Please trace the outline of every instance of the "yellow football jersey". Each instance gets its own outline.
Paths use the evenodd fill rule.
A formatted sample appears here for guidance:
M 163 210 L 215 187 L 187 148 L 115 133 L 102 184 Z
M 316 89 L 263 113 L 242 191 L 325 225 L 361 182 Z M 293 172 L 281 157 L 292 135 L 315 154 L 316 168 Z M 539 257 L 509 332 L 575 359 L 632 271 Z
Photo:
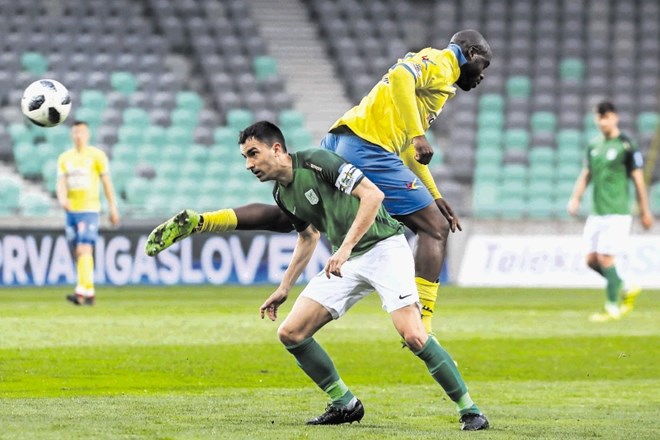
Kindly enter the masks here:
M 84 148 L 79 152 L 74 148 L 68 150 L 62 153 L 58 159 L 58 178 L 64 176 L 66 180 L 67 190 L 67 194 L 71 211 L 78 212 L 99 212 L 101 207 L 100 201 L 99 186 L 100 176 L 109 172 L 107 155 L 101 150 L 95 147 L 89 146 Z
M 449 49 L 440 50 L 432 48 L 425 48 L 419 52 L 408 54 L 397 62 L 361 102 L 346 113 L 333 125 L 332 129 L 342 126 L 347 126 L 360 137 L 398 155 L 410 145 L 413 137 L 424 135 L 432 121 L 436 119 L 447 100 L 455 95 L 456 90 L 453 85 L 460 76 L 460 68 L 456 55 Z

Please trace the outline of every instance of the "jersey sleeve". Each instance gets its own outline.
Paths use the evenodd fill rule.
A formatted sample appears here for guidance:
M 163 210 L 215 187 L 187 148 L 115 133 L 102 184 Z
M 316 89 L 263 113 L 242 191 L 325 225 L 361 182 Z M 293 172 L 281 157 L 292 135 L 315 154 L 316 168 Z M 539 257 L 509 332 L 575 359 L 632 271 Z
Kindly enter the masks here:
M 333 186 L 338 190 L 347 194 L 351 194 L 354 189 L 364 177 L 363 173 L 359 169 L 336 154 L 327 150 L 317 149 L 305 159 L 304 166 L 316 172 L 324 181 Z
M 398 112 L 404 125 L 406 133 L 410 138 L 423 135 L 424 131 L 421 118 L 416 101 L 416 89 L 422 86 L 423 82 L 423 68 L 422 64 L 415 61 L 413 57 L 406 57 L 393 66 L 390 70 L 388 76 L 394 108 L 398 109 Z
M 280 199 L 277 184 L 273 190 L 273 197 L 276 203 L 280 210 L 286 214 L 294 228 L 297 232 L 301 232 L 305 230 L 311 224 L 303 220 L 295 216 L 295 215 L 285 208 Z
M 98 150 L 98 154 L 96 155 L 95 164 L 95 169 L 99 176 L 106 174 L 109 172 L 108 158 L 106 154 L 102 150 Z
M 625 157 L 624 159 L 627 172 L 630 174 L 633 170 L 643 168 L 644 164 L 642 153 L 632 141 L 632 140 L 626 137 L 622 139 L 624 145 L 625 153 Z
M 433 178 L 428 166 L 420 163 L 415 159 L 415 152 L 414 148 L 406 148 L 401 154 L 401 158 L 405 165 L 409 167 L 429 191 L 434 199 L 437 199 L 442 197 Z

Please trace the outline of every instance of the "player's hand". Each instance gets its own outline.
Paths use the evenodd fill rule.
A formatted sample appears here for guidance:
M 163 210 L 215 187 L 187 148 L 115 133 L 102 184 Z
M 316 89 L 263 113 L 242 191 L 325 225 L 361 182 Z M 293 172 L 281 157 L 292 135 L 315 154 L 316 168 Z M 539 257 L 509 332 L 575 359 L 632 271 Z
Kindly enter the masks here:
M 275 321 L 277 318 L 277 314 L 279 306 L 285 302 L 288 297 L 288 290 L 281 287 L 277 287 L 279 288 L 272 294 L 269 297 L 260 307 L 260 315 L 263 320 L 266 313 L 271 321 Z
M 420 163 L 425 165 L 429 164 L 431 160 L 434 153 L 432 148 L 425 136 L 418 136 L 413 138 L 413 146 L 416 152 L 415 159 Z
M 653 216 L 649 213 L 651 212 L 644 212 L 646 213 L 642 214 L 640 219 L 642 225 L 645 230 L 649 230 L 652 227 L 653 223 Z
M 578 212 L 580 204 L 580 200 L 576 198 L 572 197 L 569 201 L 567 206 L 567 210 L 570 216 L 576 216 Z
M 442 214 L 447 220 L 449 223 L 451 232 L 456 232 L 456 228 L 457 229 L 462 232 L 462 228 L 459 221 L 458 216 L 454 213 L 452 208 L 444 198 L 440 198 L 435 200 L 437 206 Z
M 109 216 L 110 222 L 112 226 L 118 226 L 120 222 L 120 217 L 118 212 L 116 208 L 111 208 L 110 211 Z
M 348 259 L 350 257 L 351 249 L 347 249 L 340 247 L 329 259 L 325 266 L 325 273 L 327 278 L 330 278 L 331 274 L 341 278 L 342 276 L 341 271 L 341 267 Z
M 68 212 L 70 209 L 70 204 L 68 200 L 60 201 L 60 205 L 64 210 Z

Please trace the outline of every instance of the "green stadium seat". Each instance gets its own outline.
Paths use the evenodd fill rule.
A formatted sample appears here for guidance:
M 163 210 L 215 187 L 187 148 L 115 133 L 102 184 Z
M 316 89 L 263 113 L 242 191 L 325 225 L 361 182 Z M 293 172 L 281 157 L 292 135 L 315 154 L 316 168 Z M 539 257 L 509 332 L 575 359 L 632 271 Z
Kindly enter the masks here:
M 149 126 L 151 122 L 147 111 L 141 108 L 135 107 L 129 107 L 124 110 L 122 114 L 122 119 L 124 125 L 137 127 L 144 131 L 145 127 Z
M 80 106 L 89 108 L 96 109 L 101 113 L 107 106 L 107 99 L 103 92 L 99 90 L 93 89 L 86 89 L 81 92 L 80 99 Z
M 543 194 L 536 194 L 527 200 L 527 216 L 532 219 L 549 219 L 554 217 L 555 207 L 554 199 L 550 196 Z
M 527 185 L 525 181 L 522 181 L 507 179 L 505 175 L 502 183 L 500 187 L 500 193 L 502 197 L 513 197 L 524 198 L 527 193 Z
M 543 112 L 539 111 L 532 114 L 531 121 L 531 127 L 532 131 L 537 132 L 554 132 L 556 128 L 556 117 L 554 113 L 550 112 Z
M 660 120 L 660 114 L 655 112 L 641 112 L 637 117 L 637 129 L 640 134 L 645 133 L 653 133 L 656 129 Z
M 530 164 L 529 171 L 529 180 L 532 181 L 537 180 L 550 181 L 554 181 L 556 177 L 556 169 L 554 164 L 552 163 L 535 162 Z
M 559 130 L 556 137 L 556 141 L 558 149 L 563 149 L 567 148 L 574 149 L 580 149 L 583 145 L 581 131 L 569 129 Z
M 24 216 L 33 217 L 41 217 L 49 214 L 52 206 L 51 198 L 39 193 L 26 193 L 21 195 L 20 200 L 20 210 Z
M 193 135 L 192 130 L 179 126 L 174 126 L 168 127 L 166 137 L 167 143 L 170 144 L 178 145 L 182 147 L 186 147 L 191 144 L 193 139 Z
M 512 76 L 507 80 L 506 85 L 506 91 L 508 97 L 512 97 L 525 98 L 530 96 L 531 90 L 531 84 L 530 79 L 526 76 L 518 75 L 520 76 Z
M 194 161 L 199 163 L 203 163 L 205 166 L 208 161 L 209 153 L 210 149 L 205 147 L 201 145 L 196 144 L 189 147 L 186 152 L 187 160 L 190 161 Z M 238 155 L 238 148 L 236 148 L 236 152 Z
M 18 170 L 22 176 L 35 178 L 41 176 L 42 168 L 42 163 L 39 159 L 39 152 L 36 146 L 30 143 L 23 143 L 19 144 L 15 144 L 13 148 L 14 159 Z
M 36 52 L 24 52 L 21 57 L 21 64 L 24 69 L 35 76 L 40 77 L 44 75 L 48 70 L 49 64 L 45 56 L 40 53 Z
M 510 129 L 505 132 L 504 137 L 504 145 L 506 150 L 526 151 L 529 147 L 530 140 L 530 136 L 528 131 L 524 129 Z
M 501 197 L 497 210 L 498 212 L 498 217 L 509 220 L 515 220 L 522 219 L 527 212 L 527 205 L 526 201 L 523 197 L 515 196 L 508 196 L 506 197 Z
M 144 206 L 150 195 L 152 185 L 152 181 L 139 177 L 134 177 L 128 181 L 126 185 L 126 199 L 129 204 L 139 206 Z
M 63 125 L 58 126 L 45 129 L 45 139 L 48 143 L 57 147 L 60 151 L 64 151 L 72 147 L 72 143 L 69 129 Z
M 503 96 L 499 94 L 490 93 L 482 95 L 479 101 L 479 111 L 482 112 L 500 112 L 500 113 L 504 111 L 504 100 Z
M 171 126 L 175 126 L 184 128 L 191 131 L 198 125 L 199 119 L 199 113 L 198 111 L 185 108 L 177 108 L 172 111 L 171 116 Z
M 243 130 L 248 126 L 254 123 L 254 117 L 253 113 L 249 110 L 241 109 L 232 109 L 227 112 L 227 126 L 229 127 L 237 133 Z
M 0 176 L 0 215 L 13 215 L 20 205 L 20 198 L 22 190 L 22 182 L 17 178 L 10 176 Z
M 298 127 L 300 128 L 295 128 L 289 131 L 285 134 L 287 145 L 297 150 L 308 149 L 306 148 L 316 147 L 313 143 L 313 139 L 312 135 L 310 131 L 303 127 Z
M 484 129 L 497 129 L 501 130 L 504 125 L 504 114 L 499 111 L 480 111 L 478 115 L 478 126 L 479 130 Z
M 101 125 L 102 121 L 102 110 L 97 109 L 89 107 L 79 107 L 75 112 L 75 120 L 87 122 L 92 132 Z
M 43 178 L 44 185 L 48 192 L 52 194 L 56 193 L 57 182 L 58 176 L 57 161 L 56 159 L 52 159 L 44 162 L 42 166 L 42 170 L 41 174 Z
M 502 177 L 507 179 L 520 181 L 523 182 L 527 180 L 528 172 L 528 167 L 524 165 L 516 163 L 510 163 L 502 166 Z
M 494 162 L 497 163 L 501 163 L 503 156 L 503 151 L 499 148 L 493 148 L 483 147 L 477 149 L 475 155 L 475 159 L 477 164 L 486 163 L 490 163 Z
M 577 58 L 565 58 L 560 63 L 560 77 L 562 81 L 570 80 L 579 81 L 583 79 L 585 68 L 584 63 L 581 59 Z
M 474 172 L 474 178 L 475 184 L 488 183 L 494 185 L 498 183 L 501 178 L 503 174 L 502 167 L 499 163 L 495 162 L 485 163 L 477 163 Z
M 167 134 L 165 128 L 160 126 L 151 125 L 145 129 L 144 138 L 144 143 L 163 147 L 166 143 Z
M 8 126 L 8 131 L 12 140 L 13 144 L 24 143 L 33 143 L 33 135 L 29 128 L 25 124 L 21 123 L 13 123 Z
M 110 79 L 111 85 L 114 90 L 121 93 L 125 95 L 130 95 L 137 91 L 138 87 L 138 83 L 136 77 L 132 73 L 128 72 L 121 72 L 113 72 Z
M 113 161 L 122 162 L 132 164 L 136 162 L 137 156 L 137 147 L 133 145 L 122 143 L 118 143 L 113 146 L 111 152 L 111 156 Z
M 125 191 L 127 183 L 134 175 L 134 166 L 130 163 L 113 160 L 110 164 L 110 169 L 113 185 L 117 194 L 123 194 Z
M 272 57 L 263 55 L 254 57 L 253 62 L 253 66 L 255 75 L 257 80 L 261 81 L 273 76 L 277 75 L 277 61 Z
M 530 164 L 540 163 L 547 164 L 554 164 L 556 160 L 556 152 L 553 148 L 549 147 L 532 147 L 529 152 L 529 156 Z
M 203 107 L 203 101 L 199 94 L 195 92 L 191 91 L 181 91 L 176 93 L 176 102 L 177 108 L 183 109 L 187 110 L 192 111 L 198 114 Z
M 591 112 L 589 112 L 584 115 L 583 120 L 583 131 L 586 132 L 597 132 L 598 128 L 596 124 L 594 114 Z
M 197 179 L 204 175 L 205 171 L 205 163 L 196 161 L 187 161 L 181 165 L 181 171 L 180 176 L 193 176 Z
M 137 162 L 141 164 L 149 164 L 157 166 L 162 162 L 162 156 L 160 148 L 156 146 L 148 144 L 142 144 L 137 150 Z
M 223 126 L 215 129 L 214 132 L 214 140 L 215 144 L 225 146 L 237 146 L 238 142 L 239 131 L 229 127 Z
M 118 135 L 118 141 L 121 143 L 131 145 L 135 149 L 139 149 L 144 143 L 144 139 L 145 131 L 143 127 L 136 125 L 124 125 L 119 128 Z
M 291 109 L 280 111 L 278 118 L 278 122 L 280 127 L 283 131 L 287 131 L 295 128 L 304 127 L 304 116 L 301 112 Z
M 499 128 L 488 127 L 486 128 L 480 128 L 477 133 L 477 148 L 480 149 L 486 147 L 490 147 L 497 148 L 501 149 L 503 141 L 503 131 Z
M 582 165 L 579 161 L 578 163 L 564 163 L 559 166 L 557 170 L 557 177 L 558 181 L 568 181 L 575 182 L 582 169 Z

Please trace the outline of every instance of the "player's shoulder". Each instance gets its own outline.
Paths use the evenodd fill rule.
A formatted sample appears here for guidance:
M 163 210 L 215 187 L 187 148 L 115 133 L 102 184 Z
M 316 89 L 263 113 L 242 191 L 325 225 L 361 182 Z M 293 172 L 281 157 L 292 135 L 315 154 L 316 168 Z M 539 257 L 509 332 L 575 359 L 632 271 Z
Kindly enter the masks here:
M 632 137 L 626 133 L 625 132 L 621 132 L 619 136 L 619 140 L 620 140 L 623 146 L 623 148 L 627 151 L 636 149 L 635 148 L 635 144 Z
M 91 156 L 98 160 L 107 160 L 107 155 L 104 150 L 98 147 L 94 146 L 88 146 L 88 151 Z
M 299 167 L 310 169 L 317 172 L 322 172 L 324 168 L 326 168 L 332 164 L 335 164 L 338 160 L 343 161 L 343 159 L 335 153 L 321 148 L 309 148 L 311 149 L 302 150 L 293 154 Z

